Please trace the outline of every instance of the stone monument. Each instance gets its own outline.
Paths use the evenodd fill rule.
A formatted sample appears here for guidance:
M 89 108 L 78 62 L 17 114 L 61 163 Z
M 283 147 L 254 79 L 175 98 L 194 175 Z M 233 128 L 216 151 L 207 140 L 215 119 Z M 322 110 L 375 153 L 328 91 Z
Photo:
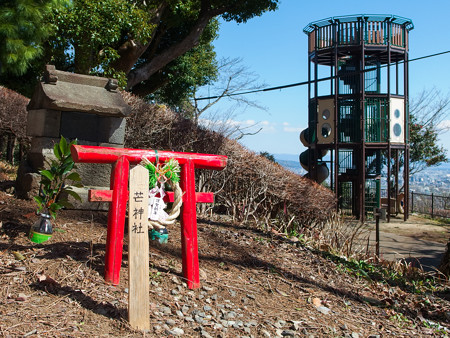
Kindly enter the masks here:
M 54 66 L 47 65 L 42 81 L 38 85 L 28 105 L 27 135 L 32 137 L 31 146 L 26 158 L 19 167 L 16 189 L 19 197 L 29 198 L 37 194 L 39 186 L 39 177 L 38 170 L 44 168 L 49 157 L 53 156 L 53 146 L 63 135 L 67 140 L 78 139 L 78 144 L 111 147 L 123 147 L 126 121 L 124 117 L 131 113 L 131 109 L 124 101 L 118 90 L 117 80 L 92 76 L 70 73 L 56 70 Z M 77 164 L 77 171 L 80 175 L 85 189 L 93 187 L 109 187 L 110 179 L 111 165 L 99 164 Z M 77 207 L 86 207 L 90 209 L 97 204 L 83 203 Z M 81 190 L 82 202 L 86 202 L 86 195 Z

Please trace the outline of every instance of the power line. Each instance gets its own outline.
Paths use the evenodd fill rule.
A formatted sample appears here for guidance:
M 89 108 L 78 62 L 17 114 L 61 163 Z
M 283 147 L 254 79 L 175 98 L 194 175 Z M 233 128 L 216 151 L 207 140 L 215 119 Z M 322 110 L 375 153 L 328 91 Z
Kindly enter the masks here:
M 244 95 L 261 92 L 265 92 L 284 89 L 299 86 L 306 85 L 310 83 L 319 82 L 330 80 L 341 77 L 343 76 L 336 75 L 338 76 L 333 76 L 322 78 L 316 80 L 310 81 L 306 81 L 284 85 L 274 87 L 270 87 L 262 89 L 257 89 L 240 92 L 214 96 L 203 97 L 195 99 L 196 101 L 216 99 L 222 97 L 229 97 L 233 96 Z M 432 54 L 411 59 L 406 61 L 401 61 L 397 64 L 402 64 L 406 62 L 408 63 L 429 58 L 438 56 L 450 53 L 450 49 L 446 51 L 440 52 Z M 358 71 L 351 73 L 346 73 L 345 76 L 349 76 L 358 75 L 362 72 L 369 72 L 374 70 L 373 68 L 371 69 L 367 69 L 362 71 Z M 384 68 L 388 66 L 387 64 L 382 66 L 379 68 Z

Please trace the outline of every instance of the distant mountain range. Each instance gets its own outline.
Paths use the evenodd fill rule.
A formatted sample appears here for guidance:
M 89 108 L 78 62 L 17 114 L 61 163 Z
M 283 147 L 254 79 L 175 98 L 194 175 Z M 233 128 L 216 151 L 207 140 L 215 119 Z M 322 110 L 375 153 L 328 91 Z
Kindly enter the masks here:
M 289 154 L 274 154 L 275 159 L 277 163 L 278 163 L 285 168 L 297 174 L 302 175 L 306 174 L 306 171 L 300 166 L 299 159 L 299 155 Z
M 279 160 L 286 161 L 294 161 L 298 163 L 299 159 L 300 151 L 299 154 L 275 154 L 273 155 L 278 163 Z

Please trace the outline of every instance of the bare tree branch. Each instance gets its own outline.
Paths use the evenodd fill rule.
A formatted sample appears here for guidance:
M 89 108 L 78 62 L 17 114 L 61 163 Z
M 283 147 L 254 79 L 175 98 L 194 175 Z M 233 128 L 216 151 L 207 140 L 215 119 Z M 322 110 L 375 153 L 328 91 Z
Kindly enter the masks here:
M 244 127 L 235 121 L 235 117 L 241 112 L 249 107 L 267 110 L 255 101 L 251 100 L 247 97 L 239 95 L 235 96 L 228 96 L 245 90 L 252 90 L 261 88 L 266 86 L 266 84 L 257 82 L 259 76 L 250 71 L 248 67 L 244 66 L 241 58 L 225 58 L 220 60 L 218 68 L 219 74 L 219 78 L 213 86 L 214 96 L 218 96 L 213 101 L 197 100 L 197 94 L 198 90 L 194 91 L 192 102 L 191 100 L 192 111 L 188 112 L 196 126 L 201 121 L 203 125 L 220 133 L 227 137 L 238 139 L 248 135 L 254 135 L 260 132 L 262 128 L 256 131 L 250 131 L 248 130 L 259 123 Z M 214 111 L 210 109 L 218 103 L 218 101 L 229 100 L 234 104 L 225 111 Z M 205 87 L 201 88 L 204 92 Z
M 450 94 L 445 95 L 439 90 L 435 88 L 422 91 L 417 98 L 410 99 L 410 114 L 414 116 L 419 124 L 425 127 L 432 125 L 435 127 L 437 132 L 439 132 L 450 129 L 450 127 L 439 127 L 443 121 L 450 118 Z

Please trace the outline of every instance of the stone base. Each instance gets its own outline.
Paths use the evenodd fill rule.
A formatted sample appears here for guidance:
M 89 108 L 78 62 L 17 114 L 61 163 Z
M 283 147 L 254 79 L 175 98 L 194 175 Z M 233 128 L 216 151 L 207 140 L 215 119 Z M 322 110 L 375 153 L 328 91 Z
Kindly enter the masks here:
M 39 192 L 40 180 L 40 173 L 34 172 L 26 159 L 23 159 L 19 165 L 15 186 L 16 196 L 23 199 L 31 199 L 35 196 L 37 196 Z
M 25 159 L 20 163 L 16 183 L 16 192 L 18 197 L 22 198 L 29 199 L 36 195 L 39 191 L 40 176 L 38 170 L 49 167 L 51 160 L 55 158 L 53 152 L 53 147 L 55 143 L 59 142 L 58 138 L 35 137 L 32 141 L 31 147 Z M 108 164 L 84 163 L 77 163 L 75 171 L 79 173 L 82 181 L 81 182 L 84 186 L 105 187 L 109 187 L 112 165 Z M 102 143 L 100 144 L 80 140 L 77 144 L 86 145 L 91 145 L 117 148 L 122 146 L 115 144 Z

